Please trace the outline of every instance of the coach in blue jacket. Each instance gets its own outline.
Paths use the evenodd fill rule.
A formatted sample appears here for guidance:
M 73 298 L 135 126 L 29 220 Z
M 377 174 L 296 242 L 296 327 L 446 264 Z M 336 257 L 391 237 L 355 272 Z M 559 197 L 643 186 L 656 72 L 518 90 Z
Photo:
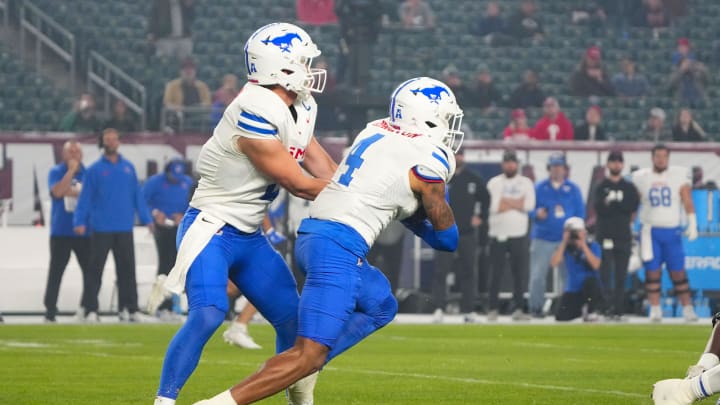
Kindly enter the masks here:
M 532 214 L 534 220 L 532 241 L 530 251 L 529 306 L 530 313 L 536 317 L 543 317 L 544 296 L 546 289 L 547 274 L 550 267 L 550 260 L 562 239 L 564 222 L 571 217 L 585 218 L 585 208 L 580 189 L 577 184 L 567 179 L 568 169 L 564 155 L 560 153 L 553 153 L 548 160 L 549 178 L 536 184 L 536 208 Z M 560 264 L 559 275 L 564 281 L 565 273 L 564 264 Z
M 141 222 L 150 226 L 152 231 L 152 221 L 145 201 L 142 195 L 134 167 L 131 162 L 123 158 L 117 151 L 120 145 L 118 132 L 113 128 L 103 130 L 102 139 L 103 155 L 87 169 L 83 186 L 73 220 L 74 229 L 77 234 L 83 234 L 89 230 L 91 237 L 91 253 L 90 266 L 91 290 L 88 296 L 85 309 L 87 321 L 97 321 L 98 299 L 102 276 L 108 253 L 112 249 L 116 268 L 118 292 L 118 310 L 122 321 L 138 321 L 136 313 L 138 309 L 133 234 L 136 210 Z

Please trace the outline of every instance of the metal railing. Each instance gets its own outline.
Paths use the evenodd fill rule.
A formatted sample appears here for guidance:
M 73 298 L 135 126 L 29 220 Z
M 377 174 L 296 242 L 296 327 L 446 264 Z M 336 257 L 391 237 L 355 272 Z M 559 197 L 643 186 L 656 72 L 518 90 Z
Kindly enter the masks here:
M 161 113 L 160 130 L 164 132 L 177 133 L 197 132 L 210 133 L 216 124 L 211 120 L 211 116 L 214 110 L 213 107 L 205 106 L 184 106 L 182 107 L 163 107 Z
M 146 126 L 146 118 L 147 96 L 145 87 L 127 74 L 114 64 L 95 51 L 91 51 L 88 58 L 87 75 L 87 87 L 89 91 L 95 90 L 94 86 L 102 90 L 103 108 L 106 113 L 110 112 L 111 96 L 124 102 L 130 110 L 136 113 L 140 119 L 140 130 L 145 130 Z
M 35 41 L 35 62 L 37 71 L 40 71 L 43 61 L 42 55 L 43 51 L 43 45 L 68 64 L 69 68 L 71 84 L 74 88 L 76 67 L 75 64 L 75 57 L 76 43 L 74 35 L 28 0 L 24 0 L 21 4 L 20 11 L 20 33 L 21 49 L 25 51 L 25 39 L 27 35 L 34 37 Z M 6 0 L 2 0 L 4 4 Z

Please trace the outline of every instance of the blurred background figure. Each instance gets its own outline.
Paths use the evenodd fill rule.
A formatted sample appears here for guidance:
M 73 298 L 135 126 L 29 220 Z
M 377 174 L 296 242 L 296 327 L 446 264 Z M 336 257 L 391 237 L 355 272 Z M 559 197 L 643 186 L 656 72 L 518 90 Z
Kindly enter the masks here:
M 520 4 L 520 8 L 511 16 L 508 22 L 508 32 L 519 41 L 528 41 L 534 44 L 540 43 L 544 37 L 544 31 L 542 22 L 537 13 L 537 3 L 532 0 L 523 0 Z
M 529 310 L 534 317 L 540 318 L 545 316 L 545 296 L 548 270 L 556 265 L 551 265 L 550 260 L 562 239 L 565 220 L 571 217 L 585 218 L 585 206 L 579 186 L 568 179 L 568 168 L 565 157 L 562 153 L 553 153 L 548 160 L 547 169 L 550 177 L 536 184 L 536 206 L 531 216 L 534 220 L 533 232 L 530 251 Z M 559 285 L 564 285 L 565 268 L 559 265 L 557 273 L 561 281 Z
M 171 57 L 182 59 L 190 56 L 193 52 L 192 27 L 195 15 L 194 0 L 153 0 L 147 25 L 148 30 L 147 39 L 150 45 L 154 47 L 157 57 Z
M 499 5 L 497 1 L 489 1 L 486 5 L 485 12 L 473 28 L 473 33 L 483 38 L 483 42 L 489 45 L 494 46 L 509 45 L 515 42 L 513 38 L 508 33 L 507 21 L 503 16 Z
M 584 220 L 578 217 L 569 217 L 564 224 L 562 238 L 550 261 L 553 268 L 563 263 L 566 270 L 566 284 L 555 317 L 557 321 L 568 321 L 582 316 L 584 321 L 590 322 L 599 320 L 598 313 L 604 310 L 604 301 L 601 281 L 599 275 L 599 271 L 601 264 L 601 248 L 597 242 L 588 240 Z
M 606 140 L 605 130 L 601 123 L 602 117 L 602 109 L 598 106 L 591 106 L 586 110 L 585 117 L 585 122 L 579 126 L 574 131 L 574 139 L 577 140 L 598 141 L 602 141 Z
M 170 109 L 197 106 L 210 106 L 211 102 L 209 88 L 204 82 L 196 78 L 196 67 L 195 62 L 191 59 L 186 59 L 181 63 L 180 77 L 171 81 L 166 84 L 164 93 L 163 102 L 165 108 Z
M 530 319 L 524 311 L 524 282 L 528 272 L 529 256 L 529 239 L 528 235 L 529 225 L 529 214 L 536 206 L 534 185 L 530 179 L 519 174 L 519 166 L 517 154 L 512 150 L 506 150 L 503 155 L 502 162 L 502 174 L 490 179 L 487 187 L 490 195 L 489 232 L 490 241 L 489 246 L 490 263 L 488 321 L 496 321 L 499 314 L 499 291 L 503 277 L 509 266 L 513 282 L 513 304 L 512 319 L 518 321 Z
M 58 127 L 58 131 L 69 131 L 83 133 L 91 133 L 96 134 L 101 128 L 101 124 L 99 119 L 96 114 L 94 97 L 89 93 L 83 93 L 80 97 L 74 104 L 73 110 L 64 116 Z
M 174 265 L 177 256 L 176 237 L 179 223 L 188 207 L 194 180 L 186 174 L 186 165 L 184 161 L 175 158 L 167 163 L 162 173 L 157 174 L 148 178 L 142 188 L 142 193 L 149 209 L 154 222 L 154 237 L 158 259 L 157 276 L 167 276 Z M 157 308 L 150 308 L 149 315 L 156 315 L 156 309 L 162 311 L 157 315 L 162 319 L 170 319 L 173 306 L 172 300 L 168 299 Z M 158 277 L 158 282 L 164 282 L 165 277 Z
M 534 70 L 528 69 L 523 73 L 523 80 L 511 93 L 508 103 L 508 107 L 516 109 L 519 108 L 542 107 L 543 103 L 546 98 L 544 93 L 539 86 L 539 79 L 537 74 Z
M 455 284 L 461 291 L 460 312 L 465 314 L 465 322 L 474 322 L 478 319 L 475 310 L 478 284 L 477 273 L 477 259 L 479 242 L 483 241 L 482 246 L 486 246 L 487 234 L 487 222 L 489 211 L 489 195 L 484 179 L 466 167 L 464 157 L 464 150 L 460 149 L 455 155 L 456 163 L 456 169 L 455 174 L 448 185 L 449 199 L 455 218 L 459 234 L 458 249 L 454 252 L 436 252 L 436 258 L 433 270 L 433 301 L 436 307 L 433 320 L 440 323 L 447 303 L 447 276 L 450 271 L 455 275 Z
M 337 73 L 337 80 L 349 88 L 362 92 L 366 91 L 370 76 L 370 64 L 372 60 L 372 47 L 377 41 L 381 26 L 381 19 L 383 8 L 380 0 L 335 0 L 335 13 L 338 18 L 340 33 L 339 44 L 340 52 Z
M 85 303 L 86 320 L 90 322 L 98 322 L 98 300 L 104 268 L 109 250 L 113 251 L 117 279 L 118 295 L 118 313 L 121 321 L 139 322 L 138 305 L 133 230 L 136 212 L 142 223 L 153 229 L 150 213 L 141 192 L 134 165 L 119 154 L 119 133 L 114 129 L 105 129 L 101 137 L 103 155 L 87 169 L 73 220 L 74 232 L 80 236 L 90 232 L 91 254 L 88 279 L 90 284 Z
M 698 122 L 693 117 L 692 111 L 687 108 L 682 108 L 678 113 L 672 129 L 672 137 L 674 142 L 702 142 L 707 140 L 707 136 L 705 132 Z
M 48 175 L 48 184 L 52 200 L 50 230 L 50 262 L 44 300 L 45 310 L 45 322 L 56 322 L 58 295 L 62 277 L 73 251 L 82 272 L 83 286 L 83 293 L 80 303 L 81 310 L 77 313 L 82 314 L 79 320 L 84 319 L 83 309 L 88 288 L 88 269 L 90 253 L 90 245 L 87 233 L 77 234 L 73 231 L 73 216 L 77 203 L 77 198 L 81 190 L 85 169 L 82 163 L 82 150 L 80 144 L 76 141 L 68 141 L 64 144 L 62 153 L 63 161 L 51 169 Z
M 227 106 L 232 102 L 239 92 L 238 79 L 234 74 L 227 74 L 223 76 L 221 87 L 216 90 L 213 95 L 212 105 L 210 119 L 212 129 L 215 127 L 222 117 Z
M 597 46 L 592 46 L 586 50 L 585 54 L 582 59 L 579 66 L 570 78 L 570 90 L 572 95 L 585 97 L 594 96 L 603 96 L 607 97 L 615 95 L 615 90 L 611 82 L 608 74 L 603 65 L 601 55 L 601 49 Z
M 615 89 L 617 96 L 628 98 L 637 97 L 643 97 L 649 95 L 649 85 L 646 78 L 641 74 L 637 73 L 636 69 L 636 65 L 631 59 L 626 57 L 621 61 L 621 72 L 615 74 L 612 80 L 612 84 Z
M 398 14 L 405 29 L 430 29 L 435 28 L 435 16 L 428 4 L 422 0 L 405 0 L 400 4 Z
M 117 99 L 112 105 L 111 117 L 104 123 L 104 128 L 113 128 L 117 130 L 121 133 L 130 133 L 137 132 L 139 127 L 138 119 L 132 112 L 128 111 L 128 108 L 124 101 Z
M 606 295 L 606 301 L 608 305 L 607 316 L 609 320 L 619 321 L 625 311 L 625 287 L 632 244 L 632 235 L 631 224 L 639 204 L 638 192 L 635 186 L 623 177 L 624 159 L 622 151 L 613 151 L 608 154 L 606 167 L 607 171 L 605 179 L 597 186 L 592 201 L 597 215 L 596 230 L 597 240 L 602 246 L 602 267 L 600 271 Z
M 668 80 L 670 89 L 677 101 L 684 103 L 693 107 L 703 107 L 707 101 L 705 88 L 709 79 L 707 67 L 703 63 L 684 56 L 676 65 Z
M 491 73 L 487 65 L 480 65 L 478 68 L 476 73 L 474 86 L 470 91 L 470 99 L 468 102 L 467 106 L 471 106 L 478 107 L 485 110 L 498 106 L 502 103 L 502 96 L 495 86 Z
M 516 109 L 511 111 L 511 120 L 509 124 L 505 129 L 503 133 L 503 139 L 510 141 L 526 141 L 532 139 L 532 128 L 528 126 L 525 111 L 522 109 Z
M 573 127 L 570 121 L 561 110 L 558 101 L 553 97 L 548 97 L 543 104 L 543 115 L 536 123 L 532 132 L 534 139 L 555 141 L 558 140 L 573 140 L 574 136 Z
M 296 5 L 297 19 L 305 24 L 314 25 L 324 25 L 337 23 L 337 17 L 334 11 L 334 0 L 297 0 Z
M 666 114 L 664 110 L 658 107 L 655 107 L 650 110 L 648 119 L 643 126 L 640 132 L 639 138 L 635 139 L 637 140 L 657 142 L 668 141 L 671 139 L 671 131 L 665 124 Z

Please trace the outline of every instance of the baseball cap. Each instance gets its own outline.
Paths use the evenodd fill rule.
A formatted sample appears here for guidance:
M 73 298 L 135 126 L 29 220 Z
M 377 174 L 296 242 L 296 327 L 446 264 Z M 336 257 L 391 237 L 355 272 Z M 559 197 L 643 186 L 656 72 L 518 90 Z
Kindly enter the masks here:
M 564 223 L 564 229 L 567 229 L 575 231 L 584 230 L 585 228 L 585 223 L 583 219 L 579 217 L 569 217 Z
M 177 159 L 175 159 L 168 162 L 166 169 L 167 172 L 172 174 L 175 175 L 180 175 L 185 173 L 186 169 L 185 162 L 181 160 Z
M 624 162 L 624 159 L 622 151 L 618 150 L 613 150 L 608 154 L 607 161 L 617 161 Z
M 512 119 L 525 118 L 526 116 L 525 111 L 522 109 L 513 109 L 511 113 L 511 117 Z
M 551 154 L 549 158 L 548 159 L 548 165 L 551 166 L 564 166 L 566 165 L 566 161 L 565 157 L 562 153 L 558 152 L 554 152 L 556 153 Z
M 503 154 L 502 159 L 503 162 L 507 161 L 511 161 L 518 162 L 518 158 L 516 153 L 514 150 L 508 149 L 509 150 L 505 150 Z
M 689 39 L 685 37 L 678 38 L 677 45 L 683 45 L 689 47 L 691 46 Z

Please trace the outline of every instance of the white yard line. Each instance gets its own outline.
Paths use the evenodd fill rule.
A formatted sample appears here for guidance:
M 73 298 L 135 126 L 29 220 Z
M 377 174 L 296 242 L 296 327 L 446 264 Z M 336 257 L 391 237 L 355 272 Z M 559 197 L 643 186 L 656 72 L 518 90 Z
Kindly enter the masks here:
M 349 373 L 380 376 L 389 376 L 407 378 L 434 380 L 469 384 L 500 385 L 522 388 L 539 389 L 552 391 L 575 392 L 636 398 L 647 398 L 649 394 L 640 394 L 631 392 L 585 388 L 544 384 L 525 383 L 514 381 L 491 380 L 465 377 L 456 377 L 432 374 L 397 372 L 370 369 L 340 368 L 329 366 L 323 370 L 344 373 Z M 106 358 L 117 358 L 143 360 L 161 362 L 163 358 L 156 356 L 123 355 L 103 352 L 85 352 L 81 354 L 73 351 L 55 350 L 48 350 L 44 347 L 36 346 L 28 346 L 20 347 L 0 344 L 0 351 L 10 351 L 25 350 L 50 354 L 71 355 L 81 355 Z M 228 365 L 259 366 L 254 362 L 220 360 L 200 360 L 205 364 Z

